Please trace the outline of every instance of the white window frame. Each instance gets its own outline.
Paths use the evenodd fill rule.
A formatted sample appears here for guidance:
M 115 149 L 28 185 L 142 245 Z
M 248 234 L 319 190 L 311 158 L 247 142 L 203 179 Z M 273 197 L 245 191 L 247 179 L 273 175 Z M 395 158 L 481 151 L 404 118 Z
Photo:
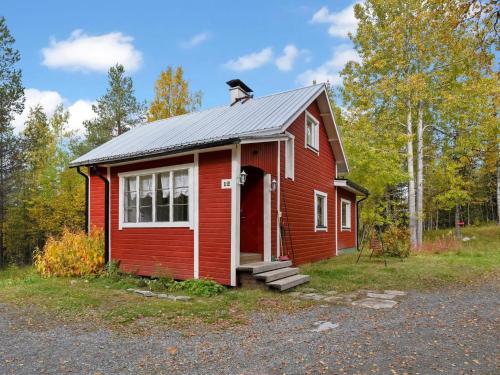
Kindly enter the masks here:
M 191 163 L 179 165 L 148 169 L 119 173 L 119 229 L 126 228 L 182 227 L 187 227 L 194 230 L 193 220 L 194 214 L 194 207 L 193 202 L 194 198 L 193 169 L 194 165 Z M 188 213 L 189 221 L 180 221 L 156 222 L 156 175 L 162 173 L 171 172 L 188 169 L 189 192 Z M 124 221 L 124 182 L 126 177 L 137 177 L 138 181 L 140 176 L 144 176 L 146 175 L 152 175 L 153 204 L 152 211 L 153 222 L 139 222 L 129 223 Z M 137 204 L 138 210 L 140 205 L 139 198 L 139 182 L 137 182 L 138 192 L 137 190 L 138 198 Z M 170 188 L 172 189 L 173 179 L 171 178 L 171 184 Z M 173 213 L 173 207 L 171 204 L 170 209 Z M 169 193 L 173 196 L 173 190 Z
M 323 231 L 327 231 L 328 229 L 328 208 L 327 193 L 321 192 L 323 191 L 314 190 L 314 224 L 315 232 Z M 320 196 L 324 198 L 324 208 L 323 212 L 324 216 L 324 226 L 318 227 L 317 224 L 317 200 L 318 196 Z
M 340 222 L 341 226 L 341 231 L 350 231 L 351 229 L 351 206 L 352 202 L 351 201 L 347 199 L 341 198 L 341 207 L 340 214 L 341 218 Z M 347 204 L 346 211 L 346 226 L 343 225 L 343 218 L 344 220 L 343 213 L 343 204 Z
M 286 134 L 288 138 L 285 142 L 285 178 L 289 179 L 294 180 L 294 175 L 295 155 L 295 136 L 287 132 L 286 133 Z
M 304 137 L 305 147 L 309 149 L 314 152 L 319 154 L 319 126 L 320 124 L 318 120 L 311 114 L 307 111 L 305 113 L 304 133 Z M 312 120 L 313 124 L 312 135 L 312 144 L 308 144 L 307 141 L 307 137 L 308 119 Z

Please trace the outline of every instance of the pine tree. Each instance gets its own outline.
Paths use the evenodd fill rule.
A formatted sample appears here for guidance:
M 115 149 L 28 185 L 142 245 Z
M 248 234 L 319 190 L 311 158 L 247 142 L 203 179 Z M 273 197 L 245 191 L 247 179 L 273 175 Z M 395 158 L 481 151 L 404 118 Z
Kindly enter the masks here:
M 12 190 L 12 176 L 18 168 L 19 148 L 19 144 L 13 132 L 13 128 L 11 122 L 15 114 L 19 114 L 23 111 L 24 105 L 24 89 L 21 82 L 21 71 L 16 66 L 20 59 L 20 53 L 13 47 L 15 40 L 10 33 L 4 17 L 0 17 L 0 268 L 4 263 L 4 253 L 5 249 L 4 240 L 4 225 L 6 208 L 9 195 Z
M 171 65 L 166 70 L 161 72 L 159 77 L 155 85 L 155 96 L 148 111 L 148 121 L 154 121 L 180 115 L 197 110 L 201 105 L 202 93 L 199 91 L 192 93 L 189 90 L 189 85 L 183 76 L 183 70 L 181 66 L 177 67 L 174 74 Z
M 86 129 L 87 148 L 94 148 L 127 131 L 145 119 L 145 108 L 144 104 L 138 101 L 134 95 L 133 82 L 131 78 L 125 75 L 125 70 L 123 65 L 118 64 L 108 70 L 108 78 L 109 86 L 105 95 L 97 100 L 97 105 L 91 106 L 96 115 L 96 119 L 85 121 L 84 125 Z

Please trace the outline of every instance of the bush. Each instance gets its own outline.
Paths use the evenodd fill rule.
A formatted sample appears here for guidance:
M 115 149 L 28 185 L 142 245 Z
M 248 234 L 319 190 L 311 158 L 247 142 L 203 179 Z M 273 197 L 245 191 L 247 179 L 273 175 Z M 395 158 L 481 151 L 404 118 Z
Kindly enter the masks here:
M 218 283 L 214 281 L 210 280 L 198 279 L 200 280 L 190 279 L 192 280 L 187 280 L 173 283 L 167 288 L 171 291 L 183 291 L 193 295 L 200 296 L 208 297 L 216 295 L 221 293 L 225 291 L 225 287 Z
M 403 257 L 408 257 L 410 254 L 410 247 L 409 234 L 408 230 L 400 228 L 396 226 L 390 226 L 382 235 L 385 250 L 386 254 L 390 256 Z
M 79 276 L 95 274 L 101 271 L 104 265 L 104 234 L 102 230 L 96 229 L 92 229 L 92 234 L 87 236 L 84 231 L 71 231 L 65 228 L 60 238 L 49 237 L 42 250 L 36 249 L 34 253 L 34 263 L 36 271 L 43 276 Z

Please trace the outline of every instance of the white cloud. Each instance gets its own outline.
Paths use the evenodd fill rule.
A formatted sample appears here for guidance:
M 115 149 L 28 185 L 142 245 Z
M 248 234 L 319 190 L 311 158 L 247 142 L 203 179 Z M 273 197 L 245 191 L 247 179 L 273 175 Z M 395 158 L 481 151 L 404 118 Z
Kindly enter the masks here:
M 318 83 L 329 81 L 331 85 L 339 85 L 343 83 L 339 73 L 344 67 L 347 62 L 351 61 L 360 62 L 360 58 L 356 51 L 349 45 L 345 44 L 339 46 L 334 49 L 331 59 L 327 61 L 318 67 L 317 68 L 308 70 L 300 74 L 297 78 L 297 83 L 304 85 L 311 85 L 314 80 Z
M 15 117 L 13 123 L 16 132 L 20 132 L 24 129 L 25 123 L 29 113 L 30 108 L 41 105 L 48 117 L 52 116 L 58 105 L 64 104 L 69 112 L 70 116 L 66 130 L 71 130 L 76 132 L 79 134 L 83 134 L 84 128 L 82 124 L 84 120 L 87 120 L 95 117 L 92 107 L 93 102 L 81 99 L 74 102 L 70 103 L 57 92 L 55 91 L 43 91 L 33 88 L 25 89 L 25 108 L 23 113 Z
M 188 40 L 184 41 L 180 43 L 181 47 L 188 49 L 193 48 L 205 42 L 211 38 L 211 33 L 207 32 L 203 32 L 198 34 L 197 34 L 192 37 Z
M 260 67 L 268 63 L 272 60 L 273 56 L 273 52 L 271 47 L 267 47 L 258 52 L 251 53 L 228 61 L 223 65 L 228 68 L 235 71 L 241 71 L 252 70 Z
M 325 6 L 318 10 L 313 16 L 311 22 L 314 23 L 325 23 L 330 24 L 328 31 L 331 36 L 338 37 L 346 38 L 348 35 L 348 33 L 353 33 L 356 31 L 358 22 L 354 14 L 354 9 L 355 3 L 337 12 L 332 12 Z
M 280 71 L 289 71 L 293 69 L 293 65 L 300 52 L 298 48 L 294 45 L 290 44 L 285 47 L 283 51 L 283 55 L 276 59 L 276 65 Z
M 106 72 L 112 66 L 118 63 L 122 64 L 129 71 L 134 71 L 138 69 L 142 62 L 142 53 L 136 49 L 132 43 L 134 38 L 125 35 L 120 32 L 113 32 L 106 34 L 94 36 L 86 34 L 81 30 L 74 30 L 68 39 L 59 41 L 55 39 L 51 39 L 50 46 L 42 49 L 43 59 L 42 64 L 50 68 L 61 68 L 76 71 L 93 71 Z

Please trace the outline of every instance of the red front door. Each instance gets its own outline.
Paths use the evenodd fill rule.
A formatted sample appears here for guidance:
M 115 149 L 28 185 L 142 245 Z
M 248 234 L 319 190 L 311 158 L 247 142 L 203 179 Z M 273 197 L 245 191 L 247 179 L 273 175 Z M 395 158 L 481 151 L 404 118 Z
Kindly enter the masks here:
M 241 168 L 247 173 L 247 179 L 245 183 L 241 188 L 240 219 L 240 252 L 245 253 L 259 253 L 263 254 L 263 171 L 254 167 L 245 167 Z

